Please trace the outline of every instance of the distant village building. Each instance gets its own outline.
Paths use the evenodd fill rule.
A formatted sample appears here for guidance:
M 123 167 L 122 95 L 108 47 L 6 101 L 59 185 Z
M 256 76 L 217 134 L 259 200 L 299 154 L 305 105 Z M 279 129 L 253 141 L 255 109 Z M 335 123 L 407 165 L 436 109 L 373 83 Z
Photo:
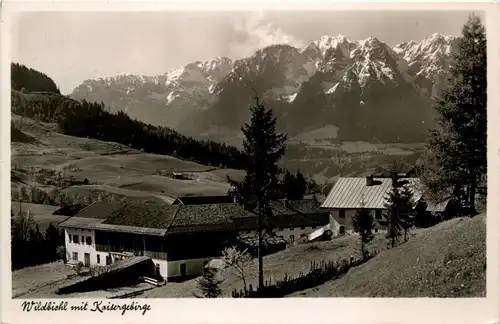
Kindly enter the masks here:
M 67 186 L 85 185 L 89 185 L 90 183 L 89 179 L 87 178 L 78 178 L 70 177 L 70 178 L 67 182 Z
M 172 174 L 172 178 L 175 179 L 180 180 L 184 180 L 188 178 L 182 173 L 178 172 L 173 172 Z
M 363 209 L 369 209 L 374 218 L 376 228 L 381 229 L 385 228 L 378 222 L 383 219 L 383 212 L 386 210 L 385 205 L 386 198 L 392 187 L 392 179 L 388 177 L 380 177 L 369 176 L 365 177 L 353 177 L 339 178 L 320 207 L 329 211 L 331 216 L 334 221 L 331 227 L 334 235 L 342 235 L 353 231 L 352 219 L 358 210 Z M 448 204 L 447 202 L 436 205 L 423 202 L 420 180 L 417 178 L 402 178 L 398 180 L 406 182 L 413 194 L 415 203 L 425 203 L 426 211 L 430 213 L 440 213 L 444 212 Z
M 65 231 L 65 242 L 68 259 L 75 263 L 81 262 L 86 266 L 111 264 L 116 261 L 133 256 L 146 256 L 152 259 L 160 276 L 166 279 L 183 278 L 200 275 L 208 262 L 221 256 L 222 250 L 226 247 L 241 244 L 240 238 L 257 233 L 258 223 L 256 214 L 245 210 L 242 206 L 234 202 L 202 203 L 185 204 L 194 201 L 183 197 L 174 206 L 160 201 L 131 201 L 124 203 L 97 202 L 87 207 L 59 224 Z M 315 240 L 330 228 L 330 214 L 320 209 L 319 202 L 312 200 L 299 201 L 277 201 L 272 203 L 273 217 L 267 222 L 268 228 L 285 240 L 290 241 L 309 235 Z M 198 203 L 207 198 L 198 198 Z

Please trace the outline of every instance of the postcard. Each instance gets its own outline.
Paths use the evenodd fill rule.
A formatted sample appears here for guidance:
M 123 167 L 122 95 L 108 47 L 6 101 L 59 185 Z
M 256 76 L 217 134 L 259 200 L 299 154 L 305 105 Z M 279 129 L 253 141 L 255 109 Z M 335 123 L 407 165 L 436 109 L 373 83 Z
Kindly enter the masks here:
M 337 322 L 342 323 L 498 323 L 500 313 L 498 203 L 499 174 L 498 113 L 499 52 L 497 7 L 491 3 L 301 2 L 114 2 L 3 2 L 1 14 L 2 164 L 2 323 L 110 322 L 247 323 Z

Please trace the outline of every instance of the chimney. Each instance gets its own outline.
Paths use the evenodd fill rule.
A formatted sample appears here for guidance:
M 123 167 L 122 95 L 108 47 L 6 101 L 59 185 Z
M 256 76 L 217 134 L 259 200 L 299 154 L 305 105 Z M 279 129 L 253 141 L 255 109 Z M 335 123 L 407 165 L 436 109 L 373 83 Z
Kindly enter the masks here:
M 373 175 L 370 175 L 366 177 L 366 186 L 372 186 L 373 184 Z

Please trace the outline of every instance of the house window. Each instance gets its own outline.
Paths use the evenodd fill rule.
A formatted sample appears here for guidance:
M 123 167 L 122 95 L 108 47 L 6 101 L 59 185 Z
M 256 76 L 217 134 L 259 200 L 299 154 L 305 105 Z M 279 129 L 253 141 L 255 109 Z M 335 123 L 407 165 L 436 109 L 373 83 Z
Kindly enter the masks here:
M 73 235 L 73 242 L 76 244 L 80 243 L 79 242 L 79 236 L 77 235 Z
M 86 244 L 88 245 L 92 245 L 92 238 L 89 236 L 87 236 L 86 239 Z
M 339 217 L 339 218 L 344 219 L 345 217 L 345 209 L 340 209 L 338 213 Z
M 381 210 L 377 210 L 375 213 L 376 220 L 377 219 L 379 220 L 382 219 L 382 212 Z
M 106 265 L 110 265 L 111 263 L 111 258 L 108 254 L 108 256 L 106 256 Z
M 69 235 L 69 243 L 72 243 L 73 241 L 73 236 L 71 235 Z
M 100 256 L 98 253 L 97 258 L 97 263 L 100 264 Z
M 81 236 L 81 242 L 83 245 L 85 241 L 85 237 L 83 236 Z
M 292 235 L 294 234 L 290 235 L 290 240 L 293 241 L 294 241 L 294 235 Z
M 73 252 L 72 255 L 72 260 L 77 261 L 78 261 L 78 253 L 77 252 Z

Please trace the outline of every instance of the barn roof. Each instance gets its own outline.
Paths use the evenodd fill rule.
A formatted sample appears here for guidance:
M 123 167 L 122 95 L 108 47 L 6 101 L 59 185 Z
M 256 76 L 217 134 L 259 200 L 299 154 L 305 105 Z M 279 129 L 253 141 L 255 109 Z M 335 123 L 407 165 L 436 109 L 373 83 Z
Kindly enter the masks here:
M 115 231 L 159 235 L 178 233 L 206 231 L 235 230 L 249 230 L 257 228 L 257 219 L 256 214 L 245 210 L 242 205 L 235 203 L 203 204 L 187 205 L 171 205 L 155 200 L 146 201 L 142 200 L 135 200 L 122 203 L 112 203 L 99 202 L 92 205 L 59 224 L 64 227 L 76 227 L 90 229 L 98 229 L 106 231 Z M 273 218 L 268 221 L 270 225 L 278 227 L 319 226 L 328 220 L 328 213 L 320 209 L 319 202 L 307 200 L 281 202 L 280 201 L 272 202 Z
M 384 209 L 384 203 L 388 193 L 391 189 L 392 183 L 392 179 L 388 178 L 374 178 L 374 184 L 368 187 L 366 178 L 357 178 L 349 177 L 347 178 L 339 178 L 322 204 L 321 208 L 331 208 L 354 209 L 362 207 L 362 202 L 364 202 L 364 208 L 377 209 Z M 408 182 L 409 189 L 413 192 L 414 200 L 417 201 L 422 198 L 422 188 L 419 178 L 401 178 Z M 438 205 L 428 204 L 427 210 L 432 211 L 443 211 L 447 204 L 446 202 Z

